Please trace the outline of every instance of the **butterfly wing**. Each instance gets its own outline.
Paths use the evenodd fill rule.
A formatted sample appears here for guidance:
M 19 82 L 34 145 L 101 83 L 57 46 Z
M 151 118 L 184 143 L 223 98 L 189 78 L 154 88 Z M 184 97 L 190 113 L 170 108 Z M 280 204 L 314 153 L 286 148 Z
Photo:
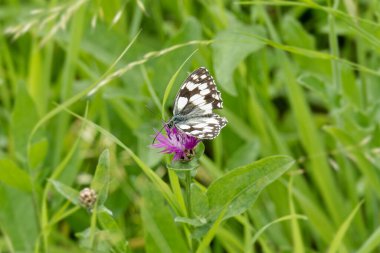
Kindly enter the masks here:
M 217 90 L 216 85 L 212 77 L 206 68 L 202 67 L 196 70 L 190 74 L 181 87 L 176 97 L 173 111 L 173 115 L 177 115 L 190 116 L 195 115 L 199 116 L 202 115 L 211 114 L 213 109 L 219 109 L 223 108 L 223 104 L 220 92 Z
M 227 121 L 225 118 L 213 113 L 212 109 L 223 109 L 223 103 L 221 94 L 217 89 L 216 85 L 212 77 L 206 68 L 201 67 L 190 74 L 181 87 L 176 97 L 173 112 L 173 122 L 178 129 L 190 135 L 200 139 L 213 139 L 219 135 L 221 129 L 226 125 Z
M 187 134 L 195 137 L 199 139 L 213 139 L 218 136 L 221 130 L 227 123 L 227 119 L 216 114 L 212 113 L 212 114 L 202 117 L 192 117 L 182 121 L 176 123 L 176 127 Z

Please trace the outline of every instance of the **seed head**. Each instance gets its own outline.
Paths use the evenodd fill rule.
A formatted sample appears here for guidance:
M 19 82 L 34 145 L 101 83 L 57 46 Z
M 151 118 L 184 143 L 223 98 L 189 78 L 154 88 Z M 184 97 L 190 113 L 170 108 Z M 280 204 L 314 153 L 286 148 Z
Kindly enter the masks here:
M 82 205 L 88 209 L 92 209 L 93 208 L 95 203 L 97 199 L 97 195 L 95 191 L 96 190 L 94 190 L 90 188 L 84 188 L 84 189 L 80 191 L 80 197 L 79 195 L 80 202 Z

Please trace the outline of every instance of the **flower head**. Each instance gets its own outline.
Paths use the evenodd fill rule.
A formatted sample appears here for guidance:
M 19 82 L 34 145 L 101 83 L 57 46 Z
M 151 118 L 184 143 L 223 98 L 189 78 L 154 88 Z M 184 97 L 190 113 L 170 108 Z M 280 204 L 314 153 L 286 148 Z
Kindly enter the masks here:
M 97 198 L 97 194 L 96 194 L 95 190 L 89 188 L 85 188 L 80 191 L 79 199 L 81 204 L 85 207 L 89 209 L 92 209 L 95 203 Z
M 180 131 L 174 126 L 170 128 L 167 124 L 164 127 L 166 131 L 167 135 L 165 136 L 159 132 L 156 139 L 158 141 L 151 146 L 156 148 L 160 148 L 164 149 L 161 152 L 169 154 L 171 153 L 175 154 L 173 160 L 183 160 L 187 161 L 191 159 L 194 155 L 194 149 L 200 141 L 200 140 L 192 136 L 186 134 Z

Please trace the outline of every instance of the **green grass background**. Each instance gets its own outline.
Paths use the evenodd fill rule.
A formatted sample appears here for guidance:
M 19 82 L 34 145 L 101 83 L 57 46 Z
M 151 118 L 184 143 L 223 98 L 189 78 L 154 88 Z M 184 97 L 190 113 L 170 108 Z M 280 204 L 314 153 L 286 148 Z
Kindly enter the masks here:
M 214 77 L 224 100 L 224 109 L 218 112 L 230 121 L 217 139 L 205 142 L 206 149 L 196 179 L 201 184 L 206 186 L 232 169 L 271 155 L 286 154 L 297 160 L 293 169 L 263 191 L 255 203 L 244 213 L 221 223 L 205 252 L 377 252 L 380 242 L 380 174 L 379 170 L 380 118 L 380 28 L 379 23 L 380 3 L 374 0 L 314 1 L 198 1 L 110 0 L 34 1 L 2 0 L 0 7 L 0 252 L 122 252 L 127 240 L 129 252 L 157 252 L 157 242 L 173 242 L 168 249 L 182 250 L 189 237 L 179 223 L 174 223 L 173 204 L 184 203 L 178 194 L 173 195 L 173 203 L 164 204 L 160 193 L 181 192 L 172 174 L 166 170 L 162 155 L 150 148 L 154 133 L 170 116 L 175 93 L 189 72 L 201 66 L 207 67 Z M 90 183 L 100 155 L 107 147 L 110 152 L 110 177 L 108 198 L 105 204 L 113 213 L 113 218 L 104 218 L 106 229 L 97 231 L 96 238 L 89 238 L 87 227 L 94 229 L 96 222 L 87 211 L 67 202 L 54 188 L 48 179 L 53 179 L 80 190 Z M 178 228 L 183 234 L 173 233 Z

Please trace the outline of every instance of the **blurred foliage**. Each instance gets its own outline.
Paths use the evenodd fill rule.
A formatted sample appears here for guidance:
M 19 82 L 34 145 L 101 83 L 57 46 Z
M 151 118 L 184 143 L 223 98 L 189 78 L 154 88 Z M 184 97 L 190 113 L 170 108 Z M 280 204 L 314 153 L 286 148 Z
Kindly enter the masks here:
M 380 77 L 379 2 L 366 0 L 324 1 L 188 1 L 121 0 L 98 1 L 80 0 L 44 2 L 35 1 L 3 0 L 0 6 L 0 252 L 11 252 L 125 252 L 153 252 L 186 251 L 192 243 L 188 224 L 195 221 L 178 222 L 185 214 L 178 178 L 165 168 L 162 155 L 149 147 L 154 137 L 154 129 L 160 129 L 163 120 L 168 120 L 176 91 L 189 72 L 201 66 L 207 67 L 213 75 L 222 94 L 225 108 L 219 112 L 230 121 L 219 137 L 212 141 L 205 141 L 205 149 L 192 191 L 199 199 L 191 199 L 198 213 L 202 213 L 201 205 L 207 203 L 207 186 L 230 180 L 228 176 L 250 167 L 253 161 L 273 155 L 289 155 L 298 162 L 292 169 L 257 195 L 265 185 L 258 185 L 251 198 L 245 197 L 244 213 L 230 210 L 234 217 L 222 222 L 223 216 L 213 217 L 215 224 L 200 242 L 200 249 L 209 248 L 209 252 L 373 252 L 380 249 L 379 217 L 380 191 L 379 153 L 380 137 Z M 99 205 L 92 213 L 64 199 L 91 184 L 101 191 Z M 162 102 L 166 90 L 170 94 L 164 108 L 166 117 L 162 119 Z M 280 173 L 265 182 L 272 182 Z

